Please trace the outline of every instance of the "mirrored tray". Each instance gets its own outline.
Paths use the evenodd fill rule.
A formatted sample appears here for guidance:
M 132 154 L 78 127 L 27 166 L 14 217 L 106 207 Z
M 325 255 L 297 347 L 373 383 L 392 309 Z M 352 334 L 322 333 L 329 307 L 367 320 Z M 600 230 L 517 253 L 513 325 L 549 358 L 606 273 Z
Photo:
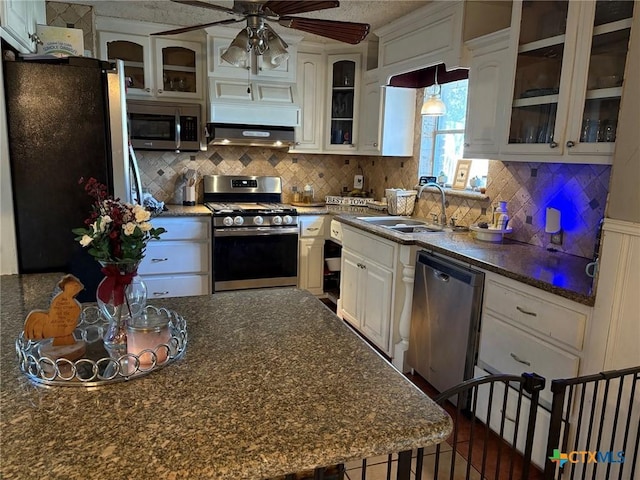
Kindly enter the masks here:
M 63 358 L 54 359 L 40 352 L 50 350 L 52 338 L 34 341 L 25 338 L 22 331 L 15 343 L 20 369 L 31 381 L 38 384 L 80 387 L 94 387 L 138 378 L 171 364 L 184 355 L 187 344 L 187 334 L 186 321 L 174 311 L 149 305 L 145 308 L 144 315 L 151 319 L 166 321 L 169 329 L 168 341 L 151 348 L 139 351 L 139 355 L 128 353 L 121 356 L 112 355 L 106 348 L 102 339 L 109 323 L 95 304 L 83 307 L 78 324 L 73 334 L 77 342 L 85 342 L 86 348 L 82 357 L 74 361 Z

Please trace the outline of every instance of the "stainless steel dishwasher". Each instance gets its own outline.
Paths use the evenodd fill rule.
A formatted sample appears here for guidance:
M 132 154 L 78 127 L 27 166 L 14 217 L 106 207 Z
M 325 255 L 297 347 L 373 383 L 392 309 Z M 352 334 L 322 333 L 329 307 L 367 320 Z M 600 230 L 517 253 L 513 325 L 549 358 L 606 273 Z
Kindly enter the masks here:
M 407 363 L 435 388 L 441 392 L 465 380 L 473 377 L 473 371 L 476 358 L 484 281 L 484 274 L 448 258 L 420 250 L 417 256 Z M 465 398 L 462 406 L 466 406 Z

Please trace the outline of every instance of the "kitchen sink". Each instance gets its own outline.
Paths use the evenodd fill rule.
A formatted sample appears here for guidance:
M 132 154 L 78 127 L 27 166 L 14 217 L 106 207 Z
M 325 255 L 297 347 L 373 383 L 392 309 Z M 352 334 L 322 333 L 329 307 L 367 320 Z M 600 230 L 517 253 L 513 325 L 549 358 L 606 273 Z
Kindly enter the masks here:
M 438 225 L 429 224 L 425 221 L 417 220 L 399 216 L 385 216 L 383 217 L 358 217 L 358 219 L 370 224 L 378 226 L 402 233 L 416 233 L 439 232 L 445 231 Z

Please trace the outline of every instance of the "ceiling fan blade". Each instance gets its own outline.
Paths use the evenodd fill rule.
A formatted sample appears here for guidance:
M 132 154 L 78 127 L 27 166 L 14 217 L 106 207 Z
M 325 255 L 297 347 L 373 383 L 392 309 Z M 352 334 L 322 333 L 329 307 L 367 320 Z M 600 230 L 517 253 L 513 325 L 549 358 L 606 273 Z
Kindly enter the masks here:
M 200 24 L 187 27 L 183 27 L 175 29 L 159 32 L 149 34 L 153 36 L 166 35 L 173 35 L 206 28 L 216 25 L 220 25 L 241 22 L 245 19 L 227 19 L 220 21 L 212 22 L 204 24 Z
M 234 15 L 237 13 L 232 9 L 217 5 L 211 4 L 197 0 L 171 0 L 172 2 L 186 5 L 193 6 L 215 10 L 221 11 Z
M 365 39 L 369 32 L 370 28 L 369 24 L 328 20 L 306 18 L 298 17 L 282 17 L 277 21 L 281 26 L 303 31 L 354 45 Z
M 279 16 L 315 11 L 339 7 L 340 3 L 339 1 L 297 1 L 275 0 L 268 0 L 263 6 L 263 10 L 267 10 Z

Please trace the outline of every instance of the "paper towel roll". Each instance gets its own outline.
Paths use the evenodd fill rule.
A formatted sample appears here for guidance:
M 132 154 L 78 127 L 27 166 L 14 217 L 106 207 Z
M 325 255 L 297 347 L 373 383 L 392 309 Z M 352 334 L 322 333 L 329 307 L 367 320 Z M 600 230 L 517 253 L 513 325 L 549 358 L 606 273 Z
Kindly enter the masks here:
M 558 233 L 561 229 L 561 212 L 555 208 L 547 207 L 546 210 L 545 228 L 545 232 L 551 234 Z

